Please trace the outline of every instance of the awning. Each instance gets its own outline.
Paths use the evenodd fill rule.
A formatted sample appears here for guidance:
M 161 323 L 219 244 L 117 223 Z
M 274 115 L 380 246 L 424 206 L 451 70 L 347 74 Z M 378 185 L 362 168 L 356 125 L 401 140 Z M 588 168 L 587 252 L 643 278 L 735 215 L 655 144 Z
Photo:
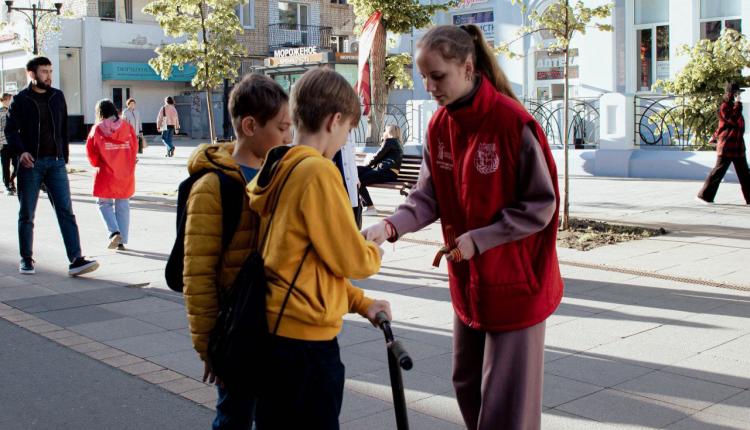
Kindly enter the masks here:
M 169 79 L 164 80 L 152 69 L 148 63 L 128 62 L 106 62 L 102 64 L 102 80 L 147 81 L 186 82 L 190 82 L 196 74 L 196 68 L 191 65 L 185 65 L 182 71 L 175 66 L 173 66 L 172 73 Z

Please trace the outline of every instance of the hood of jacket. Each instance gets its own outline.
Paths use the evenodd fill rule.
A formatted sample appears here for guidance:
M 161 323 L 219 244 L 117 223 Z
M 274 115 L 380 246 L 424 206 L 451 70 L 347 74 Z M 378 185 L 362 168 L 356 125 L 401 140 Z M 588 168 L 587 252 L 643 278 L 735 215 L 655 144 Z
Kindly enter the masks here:
M 104 120 L 97 124 L 97 127 L 102 134 L 107 137 L 113 136 L 123 125 L 123 121 L 116 117 L 111 117 Z
M 251 209 L 263 217 L 270 214 L 281 190 L 295 167 L 303 160 L 312 157 L 323 157 L 318 151 L 308 146 L 282 146 L 271 149 L 268 153 L 261 170 L 254 180 L 247 185 L 247 193 L 249 197 Z
M 190 157 L 187 166 L 189 174 L 191 175 L 203 170 L 209 169 L 214 170 L 222 170 L 226 174 L 239 181 L 244 182 L 238 163 L 234 160 L 232 156 L 235 146 L 234 142 L 227 142 L 216 144 L 202 144 L 198 146 Z

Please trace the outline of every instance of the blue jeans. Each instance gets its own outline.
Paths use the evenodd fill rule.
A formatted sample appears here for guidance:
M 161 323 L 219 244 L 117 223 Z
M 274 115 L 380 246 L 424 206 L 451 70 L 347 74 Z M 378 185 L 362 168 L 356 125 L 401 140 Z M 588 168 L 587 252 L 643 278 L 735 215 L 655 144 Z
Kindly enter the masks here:
M 218 398 L 216 408 L 216 416 L 212 425 L 212 430 L 250 430 L 254 421 L 255 407 L 255 397 L 240 394 L 230 393 L 228 391 L 217 386 L 218 392 Z
M 170 150 L 174 148 L 172 141 L 173 140 L 174 128 L 168 128 L 167 130 L 163 131 L 162 132 L 162 136 L 161 134 L 162 141 L 168 150 Z
M 26 168 L 19 164 L 17 179 L 18 183 L 18 195 L 20 206 L 18 224 L 18 230 L 20 254 L 22 258 L 31 258 L 33 253 L 33 233 L 35 213 L 42 182 L 46 185 L 48 194 L 55 211 L 66 249 L 67 257 L 71 262 L 81 256 L 80 238 L 75 216 L 72 209 L 72 203 L 68 178 L 65 162 L 62 158 L 48 157 L 43 157 L 36 160 L 32 168 Z
M 121 236 L 121 244 L 128 244 L 129 220 L 130 216 L 129 199 L 117 199 L 99 198 L 97 201 L 102 218 L 111 236 L 114 232 L 119 232 Z

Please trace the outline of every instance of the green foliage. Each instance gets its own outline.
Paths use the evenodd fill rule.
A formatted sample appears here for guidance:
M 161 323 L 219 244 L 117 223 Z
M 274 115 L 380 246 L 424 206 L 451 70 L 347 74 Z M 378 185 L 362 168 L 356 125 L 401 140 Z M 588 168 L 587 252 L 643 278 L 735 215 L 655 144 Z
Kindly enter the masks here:
M 653 90 L 662 90 L 675 96 L 675 108 L 652 115 L 650 121 L 663 127 L 669 127 L 675 130 L 675 138 L 686 139 L 689 132 L 694 139 L 691 146 L 705 148 L 717 124 L 717 112 L 721 104 L 724 88 L 727 82 L 734 81 L 750 84 L 750 79 L 742 77 L 742 70 L 750 67 L 750 42 L 747 37 L 731 29 L 725 29 L 716 41 L 702 40 L 692 47 L 684 45 L 678 49 L 678 55 L 689 55 L 689 63 L 671 80 L 659 80 L 653 85 Z
M 413 86 L 413 82 L 409 67 L 412 63 L 412 57 L 408 52 L 386 57 L 386 63 L 384 75 L 387 87 L 391 89 L 411 89 Z
M 349 4 L 353 5 L 358 25 L 362 25 L 375 11 L 381 11 L 382 15 L 382 22 L 387 31 L 395 33 L 408 33 L 414 28 L 418 29 L 426 27 L 432 23 L 432 17 L 435 13 L 448 10 L 458 4 L 458 0 L 451 0 L 445 3 L 425 5 L 420 4 L 418 0 L 350 0 Z
M 510 58 L 516 58 L 524 55 L 512 52 L 510 46 L 518 40 L 536 33 L 548 33 L 555 39 L 554 43 L 545 47 L 539 46 L 550 51 L 563 52 L 569 48 L 572 39 L 577 33 L 583 35 L 590 27 L 603 31 L 613 31 L 612 25 L 594 22 L 598 19 L 604 19 L 609 17 L 614 4 L 608 4 L 593 8 L 585 7 L 583 1 L 578 0 L 574 3 L 566 0 L 556 0 L 541 11 L 535 9 L 529 10 L 523 0 L 512 0 L 512 4 L 519 4 L 521 10 L 527 17 L 529 24 L 520 28 L 518 32 L 518 38 L 501 44 L 496 47 L 496 52 Z
M 246 52 L 245 48 L 238 42 L 236 36 L 243 31 L 235 11 L 236 6 L 244 3 L 244 0 L 154 0 L 143 9 L 144 13 L 153 15 L 166 35 L 177 38 L 185 37 L 185 41 L 161 46 L 155 49 L 158 57 L 149 60 L 149 64 L 164 79 L 169 79 L 174 65 L 181 69 L 187 64 L 192 64 L 198 69 L 192 81 L 194 87 L 200 89 L 210 89 L 219 86 L 225 78 L 232 79 L 236 78 L 240 64 L 240 59 Z

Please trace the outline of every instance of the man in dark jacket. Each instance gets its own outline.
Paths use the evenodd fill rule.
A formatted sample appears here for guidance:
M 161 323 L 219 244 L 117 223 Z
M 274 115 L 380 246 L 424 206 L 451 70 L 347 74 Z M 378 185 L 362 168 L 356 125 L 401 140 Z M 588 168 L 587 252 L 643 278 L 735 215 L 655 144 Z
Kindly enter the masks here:
M 98 262 L 84 259 L 81 250 L 79 233 L 72 207 L 72 201 L 66 167 L 69 156 L 69 146 L 67 128 L 67 108 L 63 93 L 52 87 L 52 66 L 50 60 L 44 57 L 35 57 L 27 63 L 26 68 L 30 84 L 14 97 L 9 109 L 4 132 L 8 143 L 14 154 L 19 157 L 18 174 L 18 196 L 20 204 L 18 226 L 19 244 L 21 259 L 18 272 L 32 275 L 35 271 L 32 257 L 34 218 L 41 185 L 45 185 L 56 214 L 70 263 L 68 274 L 73 277 L 98 269 Z
M 727 83 L 723 102 L 719 110 L 719 124 L 714 136 L 717 142 L 717 161 L 715 166 L 708 176 L 697 197 L 701 201 L 707 203 L 713 203 L 718 188 L 730 164 L 734 164 L 735 171 L 739 180 L 745 201 L 750 205 L 750 173 L 746 156 L 746 151 L 744 139 L 745 123 L 742 112 L 744 108 L 739 100 L 740 93 L 744 91 L 738 83 Z

